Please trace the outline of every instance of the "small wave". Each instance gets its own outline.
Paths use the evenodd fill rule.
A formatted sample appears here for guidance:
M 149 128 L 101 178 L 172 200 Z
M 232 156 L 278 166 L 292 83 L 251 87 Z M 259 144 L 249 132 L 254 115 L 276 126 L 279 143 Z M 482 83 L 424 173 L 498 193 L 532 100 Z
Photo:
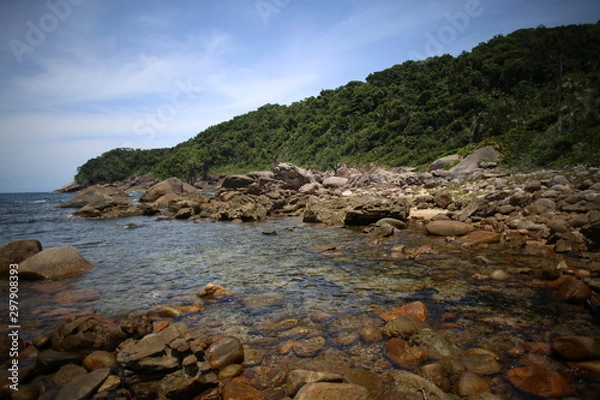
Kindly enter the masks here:
M 39 200 L 31 201 L 32 204 L 37 204 L 46 203 L 49 201 L 46 199 L 41 199 Z

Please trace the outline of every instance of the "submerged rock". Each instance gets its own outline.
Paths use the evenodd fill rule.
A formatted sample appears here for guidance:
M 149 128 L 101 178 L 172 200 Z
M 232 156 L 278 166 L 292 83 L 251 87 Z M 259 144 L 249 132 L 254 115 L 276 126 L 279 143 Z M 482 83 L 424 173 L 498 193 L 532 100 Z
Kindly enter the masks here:
M 514 368 L 508 371 L 508 377 L 510 381 L 515 387 L 524 392 L 537 396 L 546 398 L 561 397 L 565 396 L 573 392 L 573 388 L 563 376 L 559 372 L 537 365 Z
M 429 222 L 426 226 L 426 230 L 430 235 L 441 236 L 462 236 L 472 232 L 476 229 L 473 226 L 467 223 L 456 221 L 450 221 L 441 220 Z

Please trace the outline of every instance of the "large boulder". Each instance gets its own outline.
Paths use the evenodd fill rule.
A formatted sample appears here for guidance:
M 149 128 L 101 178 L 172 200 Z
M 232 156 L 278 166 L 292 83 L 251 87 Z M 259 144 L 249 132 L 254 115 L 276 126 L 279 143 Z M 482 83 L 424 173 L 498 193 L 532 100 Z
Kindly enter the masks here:
M 99 200 L 86 205 L 80 209 L 73 213 L 73 215 L 81 218 L 92 219 L 112 219 L 129 217 L 146 215 L 147 211 L 130 203 L 112 200 Z
M 193 186 L 183 182 L 177 178 L 170 178 L 160 182 L 156 184 L 150 188 L 140 197 L 139 202 L 147 202 L 151 203 L 168 193 L 182 194 L 185 193 L 195 193 L 199 190 Z
M 275 179 L 285 182 L 282 186 L 285 189 L 297 190 L 304 185 L 313 181 L 314 179 L 312 175 L 307 171 L 290 163 L 279 163 L 274 165 L 272 169 Z
M 57 208 L 81 208 L 91 203 L 102 201 L 125 201 L 129 198 L 128 194 L 118 189 L 112 187 L 92 186 L 80 192 L 68 201 L 57 206 Z
M 235 189 L 244 188 L 249 186 L 255 183 L 255 179 L 247 175 L 232 175 L 225 178 L 222 183 L 221 187 L 225 189 Z
M 61 351 L 78 352 L 90 352 L 95 350 L 114 351 L 119 344 L 127 338 L 119 326 L 107 320 L 93 316 L 84 316 L 57 328 L 54 332 L 51 338 L 53 348 Z
M 42 244 L 37 240 L 31 239 L 33 240 L 19 240 L 11 242 L 0 247 L 0 276 L 4 276 L 7 275 L 10 264 L 19 264 L 28 258 L 34 255 L 42 250 Z
M 468 156 L 466 158 L 450 169 L 450 172 L 457 174 L 469 174 L 473 172 L 478 169 L 481 162 L 492 161 L 497 161 L 501 158 L 501 154 L 491 146 L 485 146 L 475 151 Z
M 312 197 L 307 201 L 303 219 L 304 222 L 320 222 L 328 224 L 342 223 L 349 226 L 364 226 L 375 223 L 384 218 L 391 218 L 406 222 L 411 208 L 405 198 L 388 198 L 373 196 L 358 196 L 356 197 L 344 197 L 328 199 L 324 200 L 316 197 Z
M 55 279 L 80 275 L 93 269 L 95 267 L 87 260 L 72 246 L 62 246 L 60 247 L 55 247 L 44 250 L 26 259 L 19 267 L 19 274 L 20 278 L 37 280 L 44 279 Z

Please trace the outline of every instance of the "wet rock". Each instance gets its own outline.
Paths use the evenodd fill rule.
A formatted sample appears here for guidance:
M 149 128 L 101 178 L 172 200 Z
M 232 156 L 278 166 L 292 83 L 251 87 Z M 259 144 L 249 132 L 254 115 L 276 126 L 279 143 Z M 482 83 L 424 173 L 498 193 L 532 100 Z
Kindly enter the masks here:
M 383 377 L 384 384 L 387 384 L 387 389 L 381 398 L 390 400 L 395 399 L 418 400 L 428 399 L 445 400 L 455 400 L 456 397 L 443 391 L 433 383 L 413 373 L 399 370 L 393 370 L 385 373 Z
M 289 374 L 286 380 L 286 392 L 291 397 L 295 396 L 301 387 L 307 384 L 320 382 L 339 383 L 345 382 L 342 376 L 336 373 L 319 372 L 315 371 L 301 370 L 292 370 Z
M 163 377 L 160 381 L 160 389 L 158 393 L 159 398 L 170 399 L 194 399 L 197 394 L 205 390 L 216 386 L 216 381 L 212 377 L 212 373 L 210 379 L 204 379 L 206 378 L 200 371 L 197 375 L 191 376 L 187 375 L 183 370 L 178 370 Z
M 118 362 L 114 353 L 100 350 L 91 353 L 84 358 L 83 362 L 83 366 L 89 371 L 106 368 L 110 369 L 112 372 L 116 372 L 118 369 Z
M 466 371 L 461 374 L 461 375 L 456 385 L 457 389 L 456 391 L 459 395 L 464 397 L 471 396 L 486 392 L 488 393 L 491 392 L 491 388 L 489 382 L 484 378 L 472 372 Z
M 31 239 L 29 240 L 19 240 L 8 243 L 0 247 L 0 277 L 8 275 L 9 264 L 20 264 L 28 258 L 42 251 L 42 244 L 37 240 Z
M 570 361 L 577 361 L 600 360 L 600 340 L 584 336 L 562 336 L 553 339 L 551 343 L 553 351 L 559 356 Z
M 391 338 L 386 345 L 386 357 L 398 366 L 406 369 L 413 370 L 419 367 L 428 357 L 427 353 L 417 346 L 412 346 L 405 340 L 398 338 Z
M 589 378 L 596 380 L 600 378 L 600 360 L 592 360 L 594 361 L 573 362 L 569 362 L 568 366 L 573 369 L 579 374 Z
M 87 260 L 72 246 L 63 246 L 50 248 L 43 250 L 28 258 L 19 266 L 19 277 L 23 279 L 31 279 L 35 280 L 46 279 L 58 279 L 68 277 L 77 276 L 94 269 L 94 266 Z
M 452 389 L 452 381 L 446 368 L 441 365 L 437 363 L 431 363 L 423 366 L 414 372 L 424 378 L 433 383 L 438 387 L 445 392 L 450 392 Z
M 387 336 L 392 337 L 398 337 L 406 339 L 424 329 L 428 329 L 430 328 L 429 324 L 412 314 L 406 314 L 393 319 L 387 323 L 383 329 L 383 333 Z
M 428 234 L 438 236 L 462 236 L 474 231 L 476 229 L 471 225 L 463 222 L 455 221 L 432 221 L 427 224 L 426 227 Z
M 112 351 L 126 338 L 119 326 L 107 320 L 92 316 L 85 316 L 77 319 L 56 329 L 52 336 L 52 345 L 54 349 L 70 351 L 84 351 L 101 350 Z
M 213 283 L 209 283 L 198 293 L 198 297 L 202 298 L 211 299 L 219 299 L 231 296 L 231 294 L 228 290 L 221 286 Z
M 594 244 L 595 248 L 600 247 L 600 221 L 597 221 L 584 226 L 580 230 L 581 233 Z
M 504 270 L 495 269 L 490 275 L 490 278 L 494 280 L 501 281 L 507 280 L 511 278 L 510 274 Z
M 244 360 L 244 350 L 242 344 L 237 338 L 230 336 L 224 336 L 212 343 L 206 351 L 205 357 L 213 369 L 220 370 L 230 364 L 242 364 Z
M 302 357 L 313 357 L 321 351 L 325 346 L 327 340 L 323 337 L 319 336 L 310 339 L 294 342 L 293 347 L 294 352 L 297 356 Z
M 81 361 L 81 357 L 77 354 L 70 352 L 46 351 L 38 354 L 36 358 L 36 366 L 39 371 L 43 373 L 48 373 L 55 372 L 63 366 L 69 364 L 79 364 Z
M 397 219 L 389 218 L 383 218 L 375 223 L 376 226 L 379 226 L 388 225 L 396 229 L 402 230 L 407 229 L 408 226 L 407 226 L 406 222 Z
M 457 346 L 449 341 L 448 339 L 432 329 L 423 329 L 411 336 L 410 340 L 411 344 L 415 344 L 422 348 L 427 354 L 429 358 L 436 359 L 440 359 L 446 357 L 456 357 L 462 353 L 462 350 Z
M 381 330 L 381 329 L 371 326 L 367 326 L 365 327 L 364 327 L 359 330 L 359 334 L 360 338 L 363 342 L 368 343 L 376 342 L 382 339 L 383 337 Z
M 237 364 L 230 364 L 223 368 L 218 374 L 219 379 L 230 379 L 234 378 L 243 374 L 245 369 L 243 365 Z
M 82 400 L 87 398 L 96 391 L 104 381 L 110 375 L 110 370 L 107 368 L 93 371 L 80 377 L 76 378 L 70 382 L 61 390 L 55 400 Z
M 474 246 L 488 244 L 499 243 L 501 239 L 501 235 L 499 233 L 487 231 L 474 231 L 463 236 L 459 240 L 459 242 L 467 246 Z
M 88 372 L 85 368 L 79 365 L 73 364 L 68 364 L 63 366 L 52 376 L 51 381 L 54 385 L 59 386 L 64 386 L 68 383 L 76 378 L 87 374 Z
M 417 317 L 422 321 L 426 320 L 428 311 L 426 306 L 420 301 L 409 303 L 402 306 L 397 307 L 375 308 L 375 312 L 385 321 L 390 321 L 397 317 L 408 314 L 411 314 Z
M 559 287 L 558 296 L 561 300 L 566 302 L 579 304 L 584 302 L 590 297 L 592 292 L 588 285 L 578 279 L 574 277 L 569 277 L 572 279 L 568 279 Z
M 222 389 L 222 397 L 218 397 L 224 399 L 247 400 L 263 400 L 263 397 L 259 391 L 255 388 L 243 382 L 238 382 L 234 380 L 226 383 Z
M 546 398 L 559 397 L 565 396 L 573 392 L 573 389 L 566 379 L 558 372 L 539 366 L 526 366 L 509 370 L 507 374 L 510 381 L 515 387 L 524 392 L 537 396 Z
M 480 354 L 464 354 L 458 357 L 458 361 L 462 364 L 467 371 L 481 375 L 490 375 L 498 373 L 501 371 L 501 367 L 491 354 L 487 353 L 482 353 Z
M 319 399 L 336 400 L 368 400 L 369 397 L 367 389 L 361 386 L 344 383 L 336 383 L 321 382 L 317 383 L 313 383 L 303 386 L 294 398 L 294 400 L 315 400 Z

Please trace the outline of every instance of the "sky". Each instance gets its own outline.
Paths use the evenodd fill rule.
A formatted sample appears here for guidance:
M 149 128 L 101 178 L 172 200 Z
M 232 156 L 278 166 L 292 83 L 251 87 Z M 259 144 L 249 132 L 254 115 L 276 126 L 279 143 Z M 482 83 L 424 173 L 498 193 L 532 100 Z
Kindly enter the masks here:
M 43 0 L 0 0 L 0 193 L 52 191 L 72 181 L 78 166 L 110 149 L 121 147 L 136 148 L 171 147 L 198 134 L 206 128 L 271 103 L 287 104 L 317 95 L 323 89 L 333 89 L 408 60 L 417 60 L 444 54 L 458 55 L 497 35 L 523 28 L 599 22 L 600 4 L 597 0 L 275 0 Z

